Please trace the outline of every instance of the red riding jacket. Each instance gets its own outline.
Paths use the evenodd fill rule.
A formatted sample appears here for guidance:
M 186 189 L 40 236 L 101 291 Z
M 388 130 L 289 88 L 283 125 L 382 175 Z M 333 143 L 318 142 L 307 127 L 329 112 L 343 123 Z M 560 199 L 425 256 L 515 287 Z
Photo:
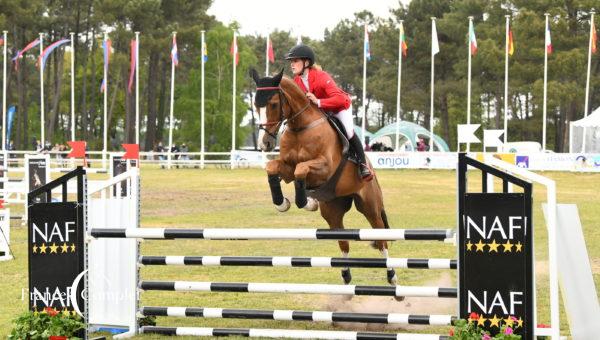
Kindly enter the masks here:
M 308 74 L 308 82 L 310 89 L 306 89 L 300 76 L 296 75 L 293 79 L 299 87 L 305 92 L 312 92 L 319 100 L 319 107 L 326 111 L 337 113 L 350 107 L 351 101 L 349 95 L 339 88 L 331 77 L 327 72 L 311 68 Z

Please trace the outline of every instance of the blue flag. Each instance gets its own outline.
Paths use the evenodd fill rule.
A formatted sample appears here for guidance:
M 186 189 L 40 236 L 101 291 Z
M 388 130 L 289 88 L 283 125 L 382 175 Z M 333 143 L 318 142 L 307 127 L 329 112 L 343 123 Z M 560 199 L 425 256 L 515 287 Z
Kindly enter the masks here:
M 5 145 L 8 150 L 10 138 L 12 126 L 12 121 L 13 121 L 16 110 L 15 106 L 10 106 L 7 113 L 7 123 L 6 138 Z

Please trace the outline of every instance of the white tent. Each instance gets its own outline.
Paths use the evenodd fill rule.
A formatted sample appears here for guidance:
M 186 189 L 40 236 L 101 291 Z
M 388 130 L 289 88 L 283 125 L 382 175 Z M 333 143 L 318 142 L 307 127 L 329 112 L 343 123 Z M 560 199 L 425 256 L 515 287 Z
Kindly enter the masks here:
M 570 122 L 570 152 L 573 153 L 583 152 L 592 153 L 600 153 L 600 107 L 591 112 L 591 114 L 584 118 L 579 120 Z

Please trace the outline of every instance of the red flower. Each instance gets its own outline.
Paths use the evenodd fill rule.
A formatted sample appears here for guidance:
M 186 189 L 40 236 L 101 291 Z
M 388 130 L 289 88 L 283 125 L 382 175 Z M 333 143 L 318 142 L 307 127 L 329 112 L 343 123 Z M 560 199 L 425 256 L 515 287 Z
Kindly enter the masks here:
M 475 320 L 479 319 L 479 315 L 477 313 L 473 312 L 471 312 L 469 316 L 470 321 L 471 320 Z
M 513 331 L 511 327 L 507 327 L 504 332 L 507 335 L 513 334 Z
M 454 328 L 452 328 L 449 330 L 449 334 L 450 336 L 454 336 Z
M 46 307 L 45 309 L 44 307 L 44 310 L 48 315 L 52 317 L 57 315 L 58 313 L 59 312 L 54 309 L 50 307 Z

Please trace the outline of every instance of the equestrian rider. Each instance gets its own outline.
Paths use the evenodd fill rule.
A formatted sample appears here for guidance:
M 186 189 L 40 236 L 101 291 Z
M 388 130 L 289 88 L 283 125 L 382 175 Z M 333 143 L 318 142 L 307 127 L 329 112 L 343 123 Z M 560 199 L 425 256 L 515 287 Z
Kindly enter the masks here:
M 312 49 L 306 45 L 300 44 L 291 48 L 286 56 L 286 60 L 289 60 L 296 84 L 305 92 L 308 99 L 322 110 L 335 116 L 344 126 L 348 140 L 355 151 L 358 158 L 359 166 L 359 173 L 361 178 L 366 181 L 370 181 L 373 175 L 367 164 L 362 144 L 359 138 L 354 132 L 354 127 L 352 113 L 352 104 L 349 95 L 339 88 L 329 74 L 321 69 L 320 65 L 315 65 L 315 55 Z

